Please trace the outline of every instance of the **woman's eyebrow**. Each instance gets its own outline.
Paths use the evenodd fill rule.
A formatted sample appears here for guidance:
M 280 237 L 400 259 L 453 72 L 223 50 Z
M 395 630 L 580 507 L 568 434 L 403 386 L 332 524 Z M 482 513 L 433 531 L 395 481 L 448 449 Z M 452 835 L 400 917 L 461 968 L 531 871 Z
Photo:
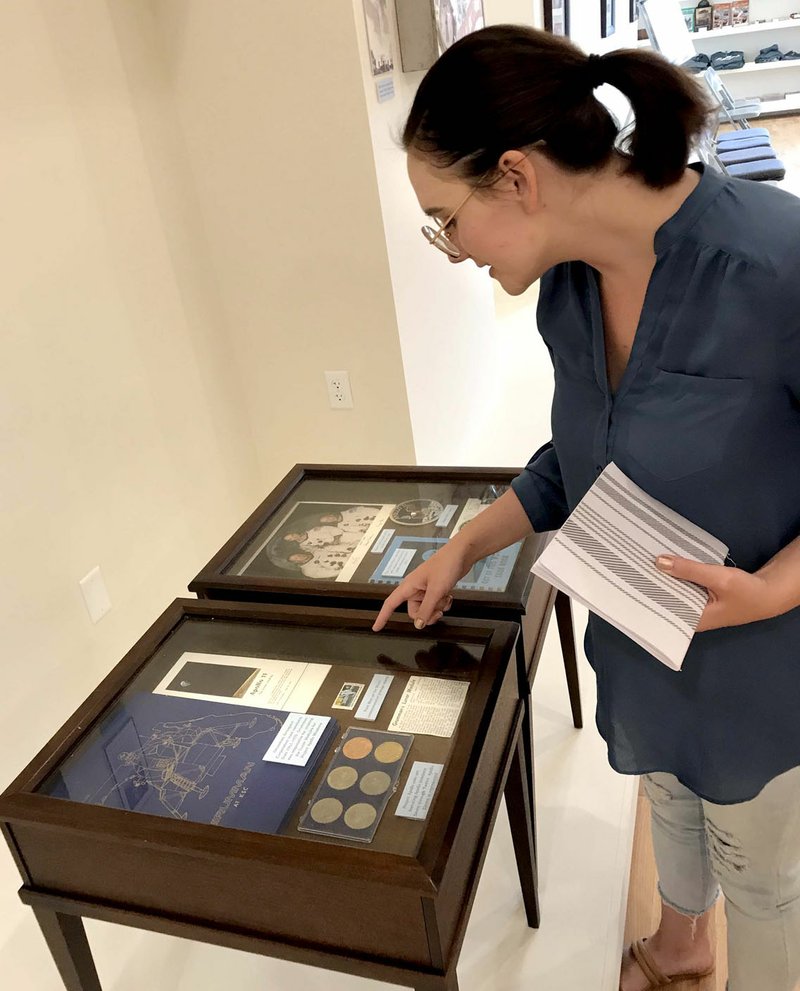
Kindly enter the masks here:
M 443 214 L 446 212 L 443 208 L 437 207 L 432 207 L 423 210 L 424 214 L 428 216 L 434 216 L 438 214 Z

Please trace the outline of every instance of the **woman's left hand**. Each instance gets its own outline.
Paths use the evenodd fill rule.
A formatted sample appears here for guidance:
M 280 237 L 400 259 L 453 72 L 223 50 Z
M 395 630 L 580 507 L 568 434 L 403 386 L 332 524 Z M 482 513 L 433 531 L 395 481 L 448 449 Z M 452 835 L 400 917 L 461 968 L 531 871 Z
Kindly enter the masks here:
M 771 587 L 766 578 L 736 568 L 706 564 L 678 557 L 660 556 L 656 561 L 656 566 L 659 570 L 676 578 L 690 581 L 709 590 L 709 598 L 696 631 L 701 632 L 725 627 L 742 625 L 777 615 Z M 672 562 L 672 568 L 662 566 L 662 562 Z

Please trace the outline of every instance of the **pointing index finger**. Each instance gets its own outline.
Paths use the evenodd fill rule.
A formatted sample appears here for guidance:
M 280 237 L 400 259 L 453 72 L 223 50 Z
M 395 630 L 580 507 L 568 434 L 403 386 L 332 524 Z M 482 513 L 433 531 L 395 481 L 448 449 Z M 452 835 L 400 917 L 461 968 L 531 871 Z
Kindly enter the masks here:
M 387 597 L 373 625 L 372 630 L 377 633 L 383 628 L 395 610 L 404 602 L 409 598 L 412 593 L 405 592 L 402 587 L 398 587 Z

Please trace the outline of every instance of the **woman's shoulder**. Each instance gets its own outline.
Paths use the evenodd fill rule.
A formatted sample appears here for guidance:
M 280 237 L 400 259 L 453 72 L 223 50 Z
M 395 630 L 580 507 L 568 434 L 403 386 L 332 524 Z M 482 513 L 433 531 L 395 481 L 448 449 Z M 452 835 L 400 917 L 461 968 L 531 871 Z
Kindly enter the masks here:
M 797 266 L 800 261 L 800 198 L 787 190 L 764 183 L 732 178 L 727 180 L 712 206 L 699 220 L 691 236 L 707 245 L 763 271 L 768 276 L 779 276 L 789 271 L 797 278 Z

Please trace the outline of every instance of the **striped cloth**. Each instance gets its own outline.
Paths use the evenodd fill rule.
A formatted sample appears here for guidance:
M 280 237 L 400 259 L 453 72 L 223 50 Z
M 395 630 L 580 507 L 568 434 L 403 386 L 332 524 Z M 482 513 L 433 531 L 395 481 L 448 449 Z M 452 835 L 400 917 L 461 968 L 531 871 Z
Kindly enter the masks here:
M 679 671 L 709 596 L 705 588 L 658 571 L 654 559 L 664 553 L 712 564 L 723 564 L 728 553 L 727 546 L 647 494 L 612 463 L 606 467 L 532 567 L 533 572 L 598 614 L 672 669 Z

